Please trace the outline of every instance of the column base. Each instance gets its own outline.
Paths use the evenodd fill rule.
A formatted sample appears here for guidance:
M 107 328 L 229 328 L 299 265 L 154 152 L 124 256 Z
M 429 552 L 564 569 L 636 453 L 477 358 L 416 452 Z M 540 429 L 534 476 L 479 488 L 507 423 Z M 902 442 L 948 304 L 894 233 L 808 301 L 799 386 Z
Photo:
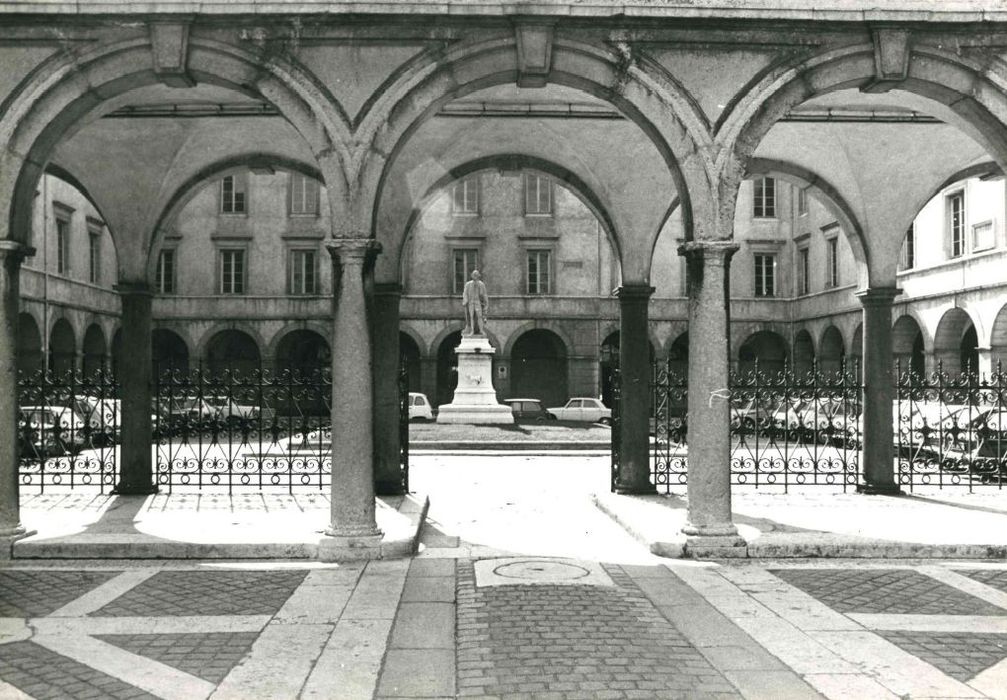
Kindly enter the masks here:
M 890 484 L 875 485 L 871 484 L 859 484 L 856 488 L 856 492 L 866 495 L 879 495 L 900 496 L 905 494 L 897 484 Z
M 708 526 L 698 526 L 687 523 L 681 530 L 686 537 L 684 553 L 686 557 L 699 558 L 746 558 L 748 554 L 747 549 L 747 542 L 739 535 L 735 526 L 729 523 L 724 525 Z
M 354 534 L 347 534 L 336 532 L 331 528 L 325 531 L 327 536 L 319 542 L 318 553 L 318 560 L 325 562 L 339 562 L 383 559 L 383 533 L 376 528 L 368 533 Z
M 13 558 L 13 546 L 16 541 L 38 534 L 36 530 L 27 530 L 24 526 L 19 524 L 15 527 L 11 528 L 0 529 L 0 561 L 9 560 Z
M 623 495 L 657 495 L 656 487 L 649 481 L 645 484 L 621 483 L 617 482 L 614 487 L 614 492 Z
M 149 484 L 129 484 L 119 483 L 111 492 L 112 495 L 125 496 L 143 496 L 152 495 L 158 493 L 159 489 L 157 485 Z

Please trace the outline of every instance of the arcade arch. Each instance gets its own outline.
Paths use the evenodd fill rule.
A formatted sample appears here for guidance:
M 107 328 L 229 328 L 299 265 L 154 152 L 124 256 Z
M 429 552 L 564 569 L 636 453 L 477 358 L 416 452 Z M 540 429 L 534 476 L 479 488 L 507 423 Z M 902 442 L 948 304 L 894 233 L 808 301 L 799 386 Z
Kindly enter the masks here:
M 311 372 L 319 370 L 331 363 L 331 352 L 328 341 L 315 331 L 306 329 L 297 329 L 287 333 L 280 338 L 276 345 L 274 361 L 277 370 L 295 370 L 301 372 Z
M 399 336 L 400 360 L 401 366 L 405 367 L 407 375 L 408 389 L 411 392 L 422 392 L 421 359 L 422 355 L 417 341 L 410 334 L 400 331 Z
M 567 387 L 568 376 L 567 359 L 568 350 L 566 344 L 555 332 L 542 328 L 535 328 L 522 333 L 513 343 L 509 352 L 511 372 L 511 394 L 516 397 L 527 398 L 535 398 L 541 400 L 544 406 L 562 406 L 569 397 Z
M 89 376 L 103 369 L 106 363 L 107 347 L 104 334 L 98 324 L 93 323 L 86 328 L 83 340 L 82 370 L 85 375 Z
M 55 321 L 50 332 L 49 349 L 49 369 L 59 375 L 76 370 L 77 353 L 76 340 L 73 329 L 68 320 L 64 318 L 60 318 Z
M 834 325 L 829 325 L 822 334 L 819 346 L 818 365 L 822 371 L 831 373 L 840 371 L 845 364 L 846 351 L 841 332 Z
M 892 342 L 894 358 L 899 369 L 903 372 L 910 371 L 918 377 L 924 376 L 926 371 L 924 335 L 916 319 L 910 315 L 903 315 L 897 319 L 892 330 L 893 341 Z
M 935 360 L 943 371 L 952 376 L 956 376 L 970 369 L 977 372 L 978 364 L 978 346 L 976 330 L 970 314 L 960 307 L 951 307 L 941 317 L 934 335 L 934 352 Z
M 800 374 L 805 374 L 813 369 L 815 360 L 815 352 L 814 343 L 810 332 L 806 329 L 802 329 L 796 333 L 794 338 L 793 367 L 795 373 Z
M 228 371 L 246 374 L 260 368 L 261 364 L 261 357 L 259 347 L 254 338 L 244 331 L 234 329 L 220 330 L 210 338 L 205 345 L 204 358 L 207 369 L 214 373 Z
M 992 357 L 992 370 L 1002 369 L 1007 369 L 1007 303 L 999 311 L 991 327 L 991 334 L 990 345 Z
M 190 368 L 189 350 L 185 340 L 177 333 L 169 329 L 157 328 L 152 331 L 152 360 L 154 373 L 173 372 L 188 372 Z
M 45 365 L 43 356 L 42 341 L 38 325 L 31 313 L 21 312 L 18 317 L 17 356 L 19 371 L 26 374 L 41 371 Z
M 752 334 L 742 343 L 738 351 L 737 369 L 744 374 L 757 370 L 769 376 L 782 372 L 786 369 L 788 358 L 786 344 L 782 336 L 772 331 L 763 330 Z

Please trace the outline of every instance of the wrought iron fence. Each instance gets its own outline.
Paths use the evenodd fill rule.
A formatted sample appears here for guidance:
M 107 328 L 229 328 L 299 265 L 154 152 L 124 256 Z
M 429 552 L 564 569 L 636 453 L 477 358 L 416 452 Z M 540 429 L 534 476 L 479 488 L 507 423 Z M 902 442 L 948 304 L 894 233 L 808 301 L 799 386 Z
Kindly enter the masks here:
M 855 365 L 843 366 L 834 371 L 824 371 L 814 365 L 807 371 L 796 372 L 787 366 L 783 371 L 764 372 L 757 365 L 752 372 L 731 372 L 729 381 L 731 450 L 730 461 L 732 483 L 737 485 L 789 487 L 800 485 L 833 485 L 847 489 L 858 484 L 862 427 L 862 388 Z M 686 378 L 677 361 L 655 365 L 652 384 L 652 480 L 659 491 L 665 492 L 688 482 L 688 390 Z
M 101 492 L 110 491 L 116 485 L 118 474 L 121 409 L 116 382 L 108 369 L 85 373 L 77 372 L 56 373 L 45 371 L 20 374 L 18 384 L 19 419 L 18 424 L 19 476 L 22 491 L 37 488 L 40 493 L 51 487 L 97 486 Z
M 910 490 L 920 486 L 961 487 L 991 486 L 1002 489 L 1007 482 L 1007 380 L 1000 365 L 989 377 L 970 371 L 951 375 L 939 364 L 936 372 L 928 375 L 899 371 L 895 415 L 895 442 L 898 466 L 897 482 Z

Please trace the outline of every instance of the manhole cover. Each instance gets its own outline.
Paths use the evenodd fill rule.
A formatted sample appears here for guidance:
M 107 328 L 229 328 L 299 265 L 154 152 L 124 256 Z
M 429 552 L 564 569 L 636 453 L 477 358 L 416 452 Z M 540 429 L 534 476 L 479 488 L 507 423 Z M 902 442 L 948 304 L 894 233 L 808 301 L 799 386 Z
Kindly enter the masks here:
M 508 558 L 481 560 L 475 562 L 476 585 L 480 587 L 506 585 L 590 585 L 613 586 L 613 582 L 600 564 L 596 562 L 540 558 Z
M 563 562 L 549 561 L 533 561 L 513 562 L 501 565 L 494 569 L 495 574 L 502 577 L 515 579 L 553 582 L 566 581 L 588 577 L 591 572 L 584 567 Z

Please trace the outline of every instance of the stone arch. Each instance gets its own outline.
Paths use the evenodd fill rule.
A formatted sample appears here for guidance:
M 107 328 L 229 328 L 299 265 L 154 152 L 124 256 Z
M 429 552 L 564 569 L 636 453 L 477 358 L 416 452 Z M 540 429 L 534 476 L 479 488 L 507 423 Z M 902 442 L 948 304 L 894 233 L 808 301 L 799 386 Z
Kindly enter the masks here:
M 298 328 L 285 333 L 276 343 L 273 361 L 277 370 L 294 370 L 304 372 L 319 370 L 331 363 L 331 348 L 325 336 L 314 330 L 305 328 Z
M 846 348 L 841 331 L 834 325 L 829 324 L 823 331 L 819 341 L 818 366 L 824 372 L 837 372 L 843 368 L 846 355 Z
M 399 329 L 401 334 L 408 336 L 415 345 L 419 353 L 420 358 L 428 357 L 428 354 L 434 346 L 432 345 L 428 348 L 421 335 L 411 326 L 405 323 L 401 323 Z
M 233 327 L 228 327 L 208 335 L 202 346 L 200 355 L 207 368 L 212 372 L 219 372 L 228 370 L 246 373 L 258 369 L 262 362 L 261 349 L 262 345 L 260 340 L 246 331 Z
M 108 350 L 104 334 L 99 324 L 95 322 L 88 326 L 84 334 L 82 348 L 82 371 L 87 375 L 91 375 L 101 370 L 105 367 Z
M 970 314 L 962 307 L 952 307 L 943 314 L 937 326 L 934 336 L 933 348 L 935 359 L 944 371 L 953 376 L 963 372 L 971 366 L 972 371 L 977 371 L 978 363 L 976 327 Z
M 521 325 L 510 334 L 503 348 L 502 357 L 510 359 L 514 345 L 521 336 L 532 330 L 545 330 L 554 334 L 563 344 L 565 348 L 573 348 L 574 344 L 564 330 L 558 324 L 548 320 L 537 320 L 527 322 Z
M 738 352 L 738 370 L 743 373 L 754 371 L 757 367 L 759 371 L 768 374 L 783 372 L 786 368 L 788 358 L 786 345 L 783 336 L 773 331 L 765 330 L 760 330 L 748 336 L 740 346 Z
M 721 208 L 716 199 L 719 192 L 705 158 L 695 156 L 705 153 L 711 139 L 704 115 L 682 89 L 649 59 L 634 60 L 626 54 L 631 48 L 619 50 L 556 38 L 552 43 L 549 82 L 580 90 L 612 104 L 638 126 L 664 160 L 682 203 L 683 221 L 688 237 L 715 237 L 718 232 L 705 230 L 708 222 L 714 221 Z M 359 180 L 366 195 L 361 202 L 368 210 L 356 212 L 357 228 L 372 232 L 376 229 L 382 190 L 401 149 L 422 123 L 446 102 L 485 88 L 514 82 L 519 71 L 517 43 L 513 33 L 478 42 L 462 42 L 439 54 L 409 66 L 373 105 L 357 131 L 371 153 L 387 154 L 384 159 L 366 157 L 361 164 Z M 694 156 L 679 162 L 674 154 Z M 655 239 L 660 231 L 655 229 L 650 235 Z M 702 222 L 694 231 L 694 221 Z
M 17 349 L 17 362 L 18 370 L 23 373 L 31 373 L 41 371 L 44 367 L 42 339 L 38 324 L 33 315 L 27 312 L 21 312 L 18 316 Z
M 806 329 L 801 329 L 794 335 L 793 360 L 793 366 L 796 373 L 803 374 L 812 370 L 816 357 L 816 353 L 814 341 L 810 332 Z
M 893 325 L 892 332 L 892 349 L 894 358 L 901 372 L 910 371 L 919 376 L 925 375 L 926 369 L 925 357 L 926 347 L 926 340 L 921 326 L 916 318 L 908 313 L 899 317 Z
M 822 176 L 798 165 L 775 159 L 753 158 L 748 163 L 747 176 L 767 175 L 786 181 L 799 187 L 809 189 L 830 212 L 836 219 L 844 233 L 858 266 L 861 286 L 868 286 L 869 248 L 866 243 L 866 235 L 852 207 L 833 184 Z
M 148 38 L 137 38 L 55 54 L 24 80 L 6 106 L 0 124 L 0 138 L 8 145 L 0 163 L 0 218 L 9 228 L 2 237 L 22 239 L 30 224 L 31 204 L 36 182 L 58 143 L 89 120 L 125 104 L 132 90 L 161 82 L 152 69 L 151 46 Z M 315 78 L 273 52 L 264 58 L 233 45 L 191 35 L 187 43 L 186 69 L 196 81 L 255 96 L 272 104 L 303 138 L 316 157 L 327 184 L 331 211 L 345 199 L 346 181 L 341 162 L 349 162 L 349 126 L 343 109 Z
M 400 329 L 399 336 L 399 360 L 400 366 L 405 368 L 409 391 L 416 392 L 422 392 L 421 369 L 421 360 L 423 356 L 420 346 L 416 339 L 412 334 Z
M 209 182 L 233 172 L 249 168 L 270 167 L 298 173 L 314 179 L 325 187 L 325 182 L 321 171 L 315 166 L 282 154 L 259 152 L 252 152 L 233 156 L 220 160 L 201 168 L 186 179 L 169 197 L 156 221 L 154 233 L 150 240 L 145 268 L 148 283 L 153 284 L 155 279 L 157 260 L 155 253 L 160 248 L 169 229 L 168 225 L 202 189 Z
M 1007 303 L 999 311 L 991 327 L 990 340 L 990 346 L 992 354 L 993 369 L 996 369 L 999 362 L 1002 368 L 1007 368 Z
M 50 370 L 59 375 L 74 370 L 76 365 L 77 353 L 76 336 L 72 326 L 66 318 L 62 317 L 56 319 L 52 326 L 49 337 L 49 352 L 48 365 Z
M 561 336 L 549 328 L 536 327 L 519 334 L 509 342 L 509 353 L 511 373 L 511 393 L 516 397 L 540 399 L 546 407 L 563 405 L 569 397 L 568 391 L 567 362 L 570 347 Z
M 167 371 L 174 371 L 187 372 L 190 367 L 190 354 L 188 346 L 184 338 L 179 334 L 172 330 L 164 328 L 154 328 L 152 332 L 152 361 L 155 374 Z
M 509 153 L 481 157 L 466 162 L 449 170 L 434 181 L 417 204 L 412 208 L 401 232 L 394 232 L 398 237 L 389 242 L 393 248 L 389 251 L 398 262 L 397 271 L 398 279 L 381 281 L 396 281 L 404 279 L 402 267 L 407 262 L 402 252 L 416 225 L 443 190 L 453 182 L 483 170 L 534 170 L 547 174 L 569 190 L 591 211 L 601 224 L 617 257 L 621 260 L 620 244 L 612 218 L 609 212 L 611 206 L 578 175 L 562 165 L 550 160 L 534 156 Z
M 261 345 L 265 350 L 265 358 L 275 360 L 278 354 L 278 348 L 283 339 L 291 333 L 298 330 L 308 330 L 323 338 L 328 345 L 331 331 L 331 327 L 324 323 L 318 321 L 308 320 L 295 321 L 285 325 L 272 335 L 268 342 Z M 242 327 L 241 330 L 250 331 L 251 329 Z

